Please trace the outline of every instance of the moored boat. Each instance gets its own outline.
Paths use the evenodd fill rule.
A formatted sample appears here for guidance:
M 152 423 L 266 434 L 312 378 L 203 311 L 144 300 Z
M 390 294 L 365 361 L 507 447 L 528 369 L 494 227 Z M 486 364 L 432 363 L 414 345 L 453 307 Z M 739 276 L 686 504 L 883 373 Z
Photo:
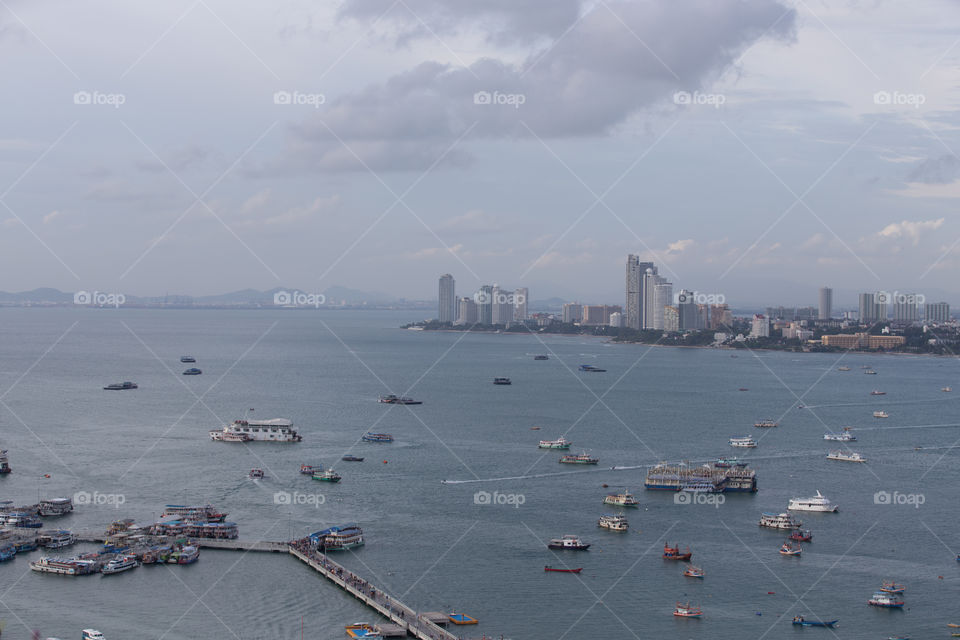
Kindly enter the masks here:
M 138 567 L 139 563 L 134 555 L 130 555 L 126 556 L 115 558 L 106 563 L 101 570 L 102 575 L 110 575 L 130 570 Z
M 10 561 L 16 554 L 17 552 L 16 546 L 12 543 L 4 543 L 0 545 L 0 562 Z
M 74 534 L 68 530 L 48 530 L 38 537 L 38 543 L 42 546 L 49 549 L 55 549 L 65 547 L 74 544 L 76 541 Z
M 547 545 L 549 549 L 564 550 L 587 550 L 591 546 L 589 543 L 585 543 L 576 535 L 567 534 L 558 539 L 551 539 Z
M 377 632 L 373 626 L 367 623 L 354 623 L 345 627 L 346 633 L 349 638 L 368 640 L 382 640 L 382 636 Z
M 64 515 L 73 511 L 74 506 L 71 498 L 54 498 L 41 500 L 38 507 L 39 515 L 46 517 Z
M 219 510 L 211 504 L 201 505 L 177 505 L 167 504 L 161 515 L 165 518 L 175 516 L 187 521 L 197 521 L 213 523 L 223 522 L 228 514 Z
M 362 529 L 357 524 L 352 523 L 341 526 L 334 526 L 314 533 L 309 536 L 311 542 L 316 548 L 322 552 L 346 550 L 365 545 Z
M 453 624 L 458 625 L 474 625 L 478 623 L 478 620 L 466 614 L 461 613 L 451 612 L 448 616 L 448 618 Z
M 82 636 L 81 640 L 105 640 L 104 635 L 100 631 L 93 629 L 84 629 L 82 632 Z

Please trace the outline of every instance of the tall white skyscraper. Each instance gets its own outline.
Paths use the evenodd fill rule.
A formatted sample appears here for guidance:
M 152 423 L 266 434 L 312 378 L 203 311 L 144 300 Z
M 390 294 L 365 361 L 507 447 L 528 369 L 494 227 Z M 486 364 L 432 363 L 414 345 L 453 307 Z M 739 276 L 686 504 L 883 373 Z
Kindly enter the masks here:
M 461 297 L 458 302 L 458 314 L 455 324 L 462 325 L 471 325 L 478 322 L 478 310 L 476 302 L 471 297 Z
M 455 288 L 455 282 L 453 276 L 449 274 L 444 274 L 439 279 L 439 301 L 438 318 L 440 322 L 455 322 L 457 315 Z
M 513 295 L 501 289 L 496 283 L 492 290 L 492 324 L 497 325 L 506 325 L 514 321 L 514 314 Z
M 631 254 L 627 257 L 626 270 L 626 298 L 623 312 L 624 326 L 628 328 L 639 329 L 643 328 L 643 313 L 644 301 L 643 282 L 647 269 L 655 269 L 653 263 L 640 261 L 638 256 Z
M 673 293 L 672 284 L 667 282 L 662 282 L 654 286 L 654 292 L 652 328 L 658 330 L 665 330 L 664 311 L 665 307 L 672 305 L 673 301 Z
M 818 320 L 830 320 L 832 313 L 832 289 L 828 287 L 823 287 L 819 289 L 819 297 Z
M 657 285 L 666 284 L 666 279 L 657 274 L 657 270 L 655 266 L 649 266 L 646 270 L 641 280 L 640 298 L 642 303 L 641 310 L 641 329 L 653 329 L 656 310 L 656 301 L 655 294 Z
M 529 293 L 527 288 L 523 287 L 524 288 L 517 288 L 514 292 L 513 302 L 514 306 L 514 320 L 521 322 L 528 319 L 528 303 Z

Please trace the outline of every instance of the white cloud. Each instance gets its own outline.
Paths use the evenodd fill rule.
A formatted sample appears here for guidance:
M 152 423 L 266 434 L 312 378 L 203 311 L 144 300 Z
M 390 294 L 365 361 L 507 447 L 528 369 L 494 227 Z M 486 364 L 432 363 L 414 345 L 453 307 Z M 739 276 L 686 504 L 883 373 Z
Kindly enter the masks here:
M 876 234 L 885 239 L 909 238 L 915 247 L 919 244 L 920 236 L 925 232 L 937 230 L 942 226 L 945 220 L 944 218 L 926 221 L 911 221 L 905 220 L 898 223 L 891 223 Z

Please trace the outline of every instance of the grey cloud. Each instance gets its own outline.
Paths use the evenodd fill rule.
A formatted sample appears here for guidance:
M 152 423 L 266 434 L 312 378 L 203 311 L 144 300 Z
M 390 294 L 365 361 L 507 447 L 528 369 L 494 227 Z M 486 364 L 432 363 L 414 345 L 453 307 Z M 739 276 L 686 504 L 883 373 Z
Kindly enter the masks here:
M 948 154 L 935 158 L 928 158 L 915 167 L 908 175 L 908 181 L 935 184 L 945 184 L 950 183 L 960 177 L 960 159 L 953 155 Z

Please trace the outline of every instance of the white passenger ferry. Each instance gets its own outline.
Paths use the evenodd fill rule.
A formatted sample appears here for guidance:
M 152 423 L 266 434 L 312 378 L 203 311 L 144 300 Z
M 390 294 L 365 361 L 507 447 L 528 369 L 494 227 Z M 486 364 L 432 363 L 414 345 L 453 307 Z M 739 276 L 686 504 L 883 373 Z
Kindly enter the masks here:
M 837 450 L 835 451 L 830 451 L 827 456 L 827 459 L 832 460 L 854 462 L 862 463 L 867 461 L 861 454 L 854 452 L 845 452 L 841 450 Z
M 253 420 L 245 419 L 237 420 L 219 430 L 210 431 L 211 440 L 220 441 L 246 442 L 257 441 L 286 442 L 299 442 L 303 439 L 292 426 L 292 421 L 281 418 L 266 420 Z
M 729 442 L 730 446 L 741 448 L 753 448 L 757 447 L 757 442 L 753 438 L 749 436 L 743 437 L 730 437 Z
M 759 526 L 776 529 L 799 529 L 802 523 L 786 512 L 777 514 L 773 513 L 762 513 Z

